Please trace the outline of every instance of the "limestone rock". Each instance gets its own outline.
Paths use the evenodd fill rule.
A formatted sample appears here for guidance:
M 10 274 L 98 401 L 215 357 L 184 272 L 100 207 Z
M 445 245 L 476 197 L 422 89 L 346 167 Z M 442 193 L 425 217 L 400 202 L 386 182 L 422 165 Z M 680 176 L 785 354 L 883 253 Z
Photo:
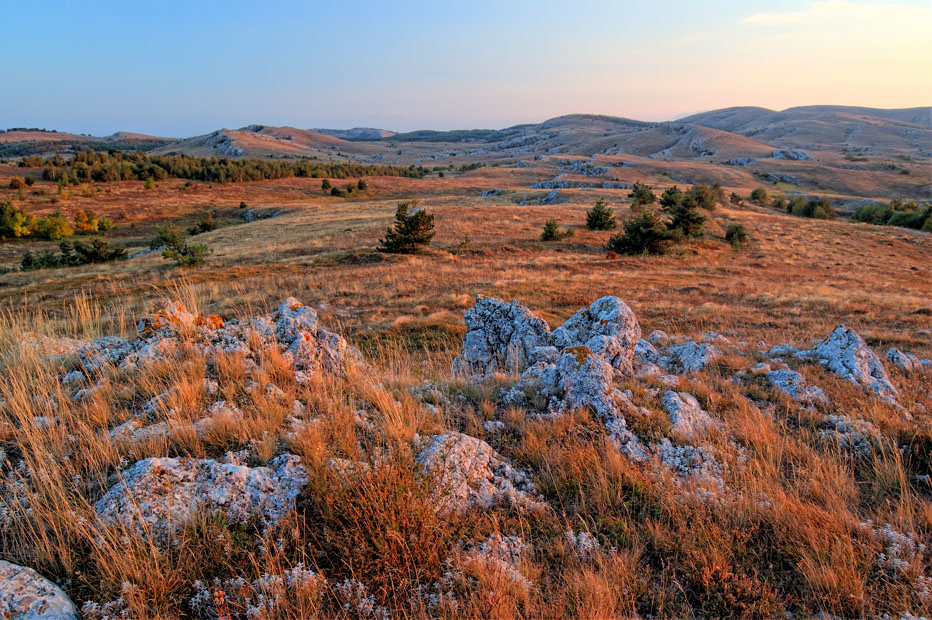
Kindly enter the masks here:
M 12 620 L 77 620 L 78 616 L 76 608 L 64 592 L 55 584 L 41 576 L 32 569 L 0 560 L 0 618 Z
M 667 351 L 667 355 L 660 358 L 660 365 L 671 370 L 687 374 L 691 374 L 702 370 L 721 355 L 721 351 L 714 345 L 706 342 L 700 343 L 690 341 L 679 345 L 672 346 Z
M 429 437 L 415 459 L 428 472 L 435 476 L 437 484 L 436 493 L 439 509 L 461 511 L 479 508 L 488 508 L 500 500 L 517 504 L 536 505 L 534 484 L 526 474 L 512 467 L 486 443 L 476 438 L 456 432 L 449 432 Z
M 878 356 L 869 348 L 860 335 L 844 325 L 839 325 L 824 339 L 815 345 L 811 350 L 798 353 L 797 356 L 805 359 L 817 361 L 833 372 L 850 382 L 868 387 L 881 397 L 895 398 L 898 392 L 891 382 Z
M 798 372 L 788 369 L 779 369 L 781 370 L 771 371 L 766 373 L 767 378 L 773 386 L 785 393 L 795 400 L 809 402 L 827 403 L 829 399 L 822 389 L 816 386 L 809 386 L 803 376 Z
M 559 348 L 565 349 L 581 346 L 588 348 L 592 353 L 607 362 L 619 373 L 628 374 L 633 373 L 632 360 L 636 348 L 641 336 L 641 330 L 634 312 L 618 297 L 606 296 L 595 301 L 587 308 L 580 309 L 561 326 L 553 331 L 553 342 Z
M 239 524 L 257 518 L 266 525 L 279 521 L 292 508 L 296 497 L 307 481 L 307 474 L 296 455 L 282 455 L 271 461 L 268 467 L 253 467 L 223 463 L 208 459 L 197 460 L 188 458 L 148 458 L 138 462 L 123 472 L 120 482 L 111 488 L 96 504 L 95 508 L 102 521 L 108 524 L 128 526 L 142 535 L 150 535 L 157 544 L 167 545 L 172 543 L 172 532 L 180 528 L 202 508 L 209 512 L 222 511 L 230 523 Z
M 714 429 L 717 425 L 708 413 L 701 406 L 698 401 L 693 395 L 684 392 L 666 391 L 662 399 L 662 405 L 669 415 L 674 433 L 693 441 L 704 432 Z
M 920 361 L 915 355 L 903 352 L 896 348 L 890 348 L 886 355 L 886 360 L 899 368 L 907 372 L 912 372 L 923 367 Z
M 479 295 L 474 306 L 465 313 L 467 330 L 461 355 L 454 360 L 453 371 L 464 376 L 489 375 L 497 372 L 520 373 L 533 361 L 535 349 L 551 345 L 552 338 L 548 324 L 516 301 L 509 304 L 498 298 Z

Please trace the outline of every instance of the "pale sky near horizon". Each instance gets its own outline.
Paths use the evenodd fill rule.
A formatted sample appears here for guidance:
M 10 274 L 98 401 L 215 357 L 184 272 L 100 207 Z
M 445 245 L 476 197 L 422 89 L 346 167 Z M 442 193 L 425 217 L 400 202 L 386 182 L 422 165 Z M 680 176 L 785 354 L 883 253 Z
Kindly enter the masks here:
M 27 126 L 103 135 L 121 130 L 180 137 L 255 123 L 309 128 L 369 126 L 397 130 L 505 127 L 571 113 L 599 113 L 648 120 L 667 120 L 710 109 L 749 104 L 777 109 L 800 105 L 829 104 L 892 108 L 932 106 L 932 0 L 744 0 L 672 0 L 647 7 L 636 1 L 478 0 L 462 3 L 419 0 L 326 2 L 215 0 L 150 3 L 49 1 L 4 3 L 0 57 L 4 86 L 0 96 L 0 128 Z

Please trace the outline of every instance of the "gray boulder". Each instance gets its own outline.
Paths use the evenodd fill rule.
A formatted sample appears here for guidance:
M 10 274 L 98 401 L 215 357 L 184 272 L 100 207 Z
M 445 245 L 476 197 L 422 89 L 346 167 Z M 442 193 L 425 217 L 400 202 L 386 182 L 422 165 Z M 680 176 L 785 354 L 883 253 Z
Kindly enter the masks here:
M 844 325 L 838 325 L 829 335 L 808 351 L 802 351 L 796 356 L 811 361 L 816 361 L 848 381 L 868 387 L 879 396 L 894 399 L 899 392 L 891 382 L 879 357 L 869 348 L 860 335 Z
M 61 588 L 41 576 L 32 569 L 0 560 L 0 618 L 11 620 L 77 620 L 78 616 L 76 608 Z
M 454 360 L 453 369 L 455 373 L 471 377 L 488 375 L 497 372 L 520 373 L 535 359 L 535 349 L 551 345 L 552 338 L 548 324 L 516 301 L 509 303 L 497 298 L 479 295 L 475 305 L 465 313 L 467 330 L 461 355 Z
M 632 374 L 632 360 L 641 335 L 641 330 L 634 312 L 619 298 L 607 295 L 595 301 L 587 308 L 580 309 L 561 326 L 553 331 L 553 342 L 558 348 L 565 349 L 576 347 L 585 347 L 595 355 L 608 363 L 620 374 Z

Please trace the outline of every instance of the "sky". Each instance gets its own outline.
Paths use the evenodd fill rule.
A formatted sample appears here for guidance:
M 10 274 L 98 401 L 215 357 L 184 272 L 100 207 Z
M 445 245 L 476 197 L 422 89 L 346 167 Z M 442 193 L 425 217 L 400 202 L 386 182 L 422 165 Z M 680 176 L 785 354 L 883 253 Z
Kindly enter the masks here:
M 742 0 L 671 0 L 647 4 L 639 1 L 481 0 L 304 1 L 166 0 L 159 2 L 45 0 L 4 3 L 0 56 L 0 128 L 28 126 L 99 135 L 125 131 L 180 137 L 254 124 L 339 128 L 366 126 L 403 131 L 418 129 L 499 128 L 571 113 L 599 113 L 645 120 L 668 120 L 711 109 L 741 105 L 781 109 L 798 105 L 828 104 L 894 108 L 932 105 L 932 0 Z

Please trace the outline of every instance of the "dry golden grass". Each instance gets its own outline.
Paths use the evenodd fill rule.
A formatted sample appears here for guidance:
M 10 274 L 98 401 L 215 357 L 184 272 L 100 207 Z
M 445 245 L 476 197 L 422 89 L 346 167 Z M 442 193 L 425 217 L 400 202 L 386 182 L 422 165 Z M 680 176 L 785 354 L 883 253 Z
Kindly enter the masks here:
M 608 259 L 601 248 L 609 234 L 584 230 L 584 212 L 600 193 L 625 214 L 624 192 L 566 191 L 572 202 L 551 206 L 515 206 L 509 197 L 479 198 L 478 189 L 507 185 L 508 173 L 486 169 L 476 176 L 432 180 L 372 179 L 366 200 L 322 199 L 315 180 L 290 180 L 199 189 L 198 201 L 286 207 L 279 218 L 226 226 L 199 237 L 216 250 L 203 268 L 180 271 L 153 254 L 122 263 L 2 275 L 0 447 L 6 452 L 0 501 L 9 516 L 0 525 L 0 557 L 32 566 L 66 586 L 74 601 L 113 601 L 122 596 L 131 618 L 219 617 L 215 609 L 196 608 L 197 582 L 246 580 L 225 593 L 232 617 L 243 617 L 246 596 L 260 593 L 253 581 L 303 564 L 328 578 L 327 582 L 280 594 L 262 618 L 366 617 L 337 585 L 355 578 L 394 617 L 507 618 L 778 617 L 826 612 L 846 617 L 932 613 L 929 600 L 918 596 L 917 576 L 930 574 L 928 549 L 896 580 L 875 563 L 882 550 L 866 520 L 932 541 L 932 497 L 916 476 L 930 474 L 932 400 L 927 375 L 892 374 L 909 416 L 814 366 L 797 369 L 826 390 L 834 405 L 813 413 L 760 382 L 733 383 L 733 371 L 763 359 L 730 358 L 681 383 L 729 432 L 708 437 L 731 466 L 725 480 L 735 499 L 707 503 L 671 476 L 649 476 L 606 441 L 603 427 L 585 411 L 546 421 L 496 405 L 496 386 L 470 386 L 448 380 L 464 331 L 462 316 L 476 292 L 518 299 L 555 325 L 602 294 L 620 296 L 635 310 L 645 333 L 657 329 L 694 337 L 711 328 L 736 341 L 811 344 L 842 322 L 859 331 L 877 351 L 894 346 L 932 357 L 932 245 L 930 235 L 894 229 L 794 218 L 762 208 L 722 208 L 710 214 L 711 236 L 666 256 Z M 166 299 L 180 299 L 201 315 L 244 316 L 267 311 L 289 295 L 321 309 L 321 322 L 359 346 L 372 369 L 298 384 L 276 350 L 263 355 L 252 381 L 272 382 L 323 420 L 288 436 L 290 408 L 258 391 L 247 394 L 243 359 L 231 354 L 215 362 L 220 396 L 204 394 L 205 360 L 192 352 L 133 374 L 110 368 L 111 385 L 86 401 L 73 403 L 57 381 L 62 365 L 41 361 L 18 346 L 27 331 L 81 337 L 135 333 L 135 320 Z M 202 514 L 186 527 L 180 547 L 161 550 L 143 535 L 100 524 L 92 507 L 126 463 L 150 456 L 217 457 L 246 448 L 260 464 L 287 450 L 302 457 L 312 481 L 300 496 L 296 512 L 272 532 L 227 524 L 220 515 Z M 412 438 L 455 428 L 483 439 L 515 465 L 530 471 L 547 505 L 538 511 L 502 506 L 462 516 L 435 512 L 428 477 L 413 466 Z M 373 251 L 401 196 L 423 195 L 437 219 L 437 235 L 428 254 L 410 257 L 386 257 Z M 875 423 L 885 438 L 867 457 L 857 458 L 818 436 L 816 417 L 834 410 Z M 141 226 L 195 212 L 180 182 L 171 181 L 150 194 L 128 183 L 124 194 Z M 116 441 L 106 432 L 172 386 L 155 415 L 180 431 L 137 443 Z M 201 437 L 186 429 L 193 413 L 220 397 L 243 408 L 242 424 L 217 424 Z M 670 435 L 649 382 L 631 380 L 624 384 L 653 415 L 627 420 L 645 438 Z M 520 536 L 529 545 L 516 569 L 472 553 L 489 535 Z M 428 379 L 445 383 L 453 404 L 431 413 L 406 390 Z M 576 231 L 572 240 L 551 245 L 536 241 L 544 221 L 552 216 Z M 738 252 L 725 245 L 720 232 L 731 221 L 746 225 L 752 241 Z M 581 557 L 567 542 L 566 531 L 591 533 L 602 551 Z M 332 458 L 368 465 L 349 477 L 327 465 Z M 443 587 L 437 607 L 426 608 L 425 593 L 436 583 Z M 371 412 L 374 432 L 356 422 L 360 402 Z M 492 417 L 506 422 L 506 432 L 492 433 L 482 427 Z M 120 195 L 104 199 L 100 212 L 120 203 Z M 43 427 L 33 419 L 43 414 L 58 420 Z

